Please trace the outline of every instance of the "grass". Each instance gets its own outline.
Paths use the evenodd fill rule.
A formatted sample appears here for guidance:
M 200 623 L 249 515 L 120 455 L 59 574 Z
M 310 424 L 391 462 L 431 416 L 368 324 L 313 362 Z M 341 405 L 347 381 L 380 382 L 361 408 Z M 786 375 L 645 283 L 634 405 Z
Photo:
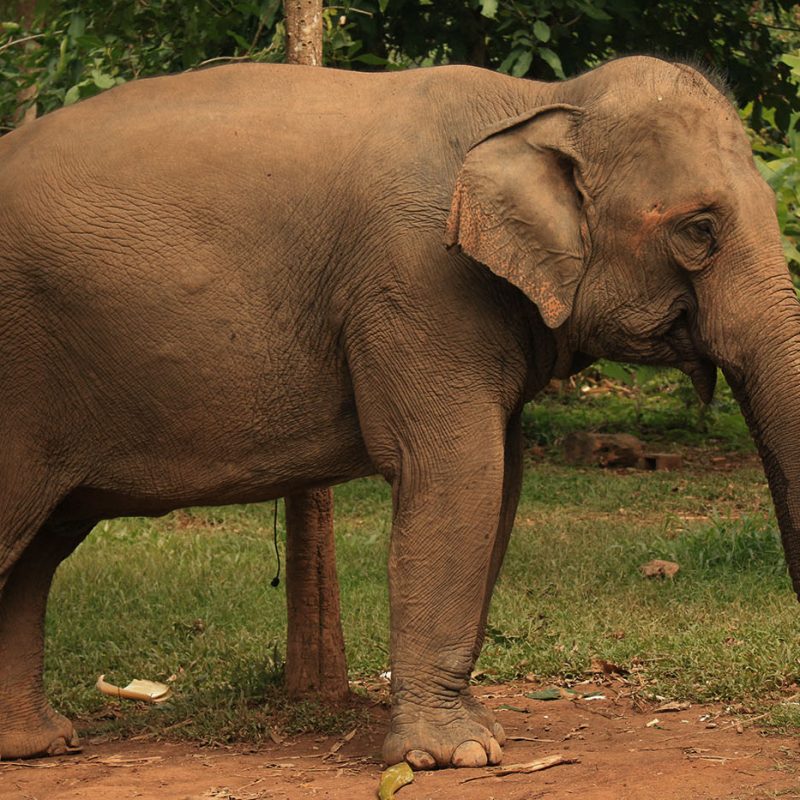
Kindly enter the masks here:
M 625 429 L 630 402 L 611 393 L 583 398 L 576 393 L 546 398 L 526 413 L 528 439 L 546 448 L 527 469 L 514 537 L 493 602 L 486 644 L 479 665 L 493 681 L 533 674 L 545 682 L 584 678 L 594 657 L 630 668 L 648 690 L 673 699 L 716 700 L 772 715 L 767 720 L 784 730 L 800 730 L 800 705 L 784 702 L 800 676 L 797 604 L 786 574 L 765 480 L 757 464 L 744 457 L 740 466 L 723 470 L 696 467 L 676 473 L 620 471 L 567 467 L 559 462 L 557 440 L 572 428 Z M 289 732 L 343 730 L 365 712 L 354 709 L 336 714 L 305 704 L 288 704 L 281 693 L 282 657 L 285 647 L 284 591 L 269 587 L 275 565 L 271 538 L 272 504 L 183 511 L 157 520 L 128 519 L 103 523 L 58 572 L 48 616 L 47 686 L 57 708 L 84 718 L 91 734 L 106 731 L 184 736 L 209 742 L 258 741 L 276 727 Z M 390 523 L 389 489 L 380 479 L 364 479 L 336 489 L 337 545 L 350 675 L 373 676 L 388 667 L 388 614 L 385 569 Z M 743 423 L 733 408 L 721 406 L 700 418 L 696 410 L 659 389 L 640 400 L 638 426 L 658 431 L 658 443 L 702 457 L 695 448 L 710 438 L 717 450 L 742 453 L 747 450 Z M 174 676 L 175 699 L 165 708 L 110 705 L 92 686 L 99 672 L 122 685 L 134 677 L 164 680 Z M 638 566 L 654 557 L 677 561 L 682 568 L 674 581 L 644 580 Z M 682 425 L 665 426 L 664 417 L 683 420 Z

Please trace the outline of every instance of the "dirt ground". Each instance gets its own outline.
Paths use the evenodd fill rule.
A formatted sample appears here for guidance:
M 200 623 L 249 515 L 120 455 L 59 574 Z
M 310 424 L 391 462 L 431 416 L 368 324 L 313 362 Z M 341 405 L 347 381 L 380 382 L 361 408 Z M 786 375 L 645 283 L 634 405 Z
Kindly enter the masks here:
M 737 718 L 720 707 L 695 705 L 677 711 L 659 710 L 658 703 L 644 705 L 631 699 L 621 683 L 596 687 L 603 697 L 591 700 L 576 696 L 547 701 L 526 698 L 535 687 L 528 683 L 487 686 L 478 692 L 496 711 L 508 734 L 503 766 L 522 764 L 558 754 L 575 761 L 535 773 L 494 776 L 491 769 L 449 770 L 416 774 L 414 783 L 397 792 L 398 800 L 520 800 L 580 798 L 584 800 L 674 800 L 800 798 L 800 741 L 791 737 L 768 735 L 757 730 L 757 721 Z M 303 736 L 254 748 L 239 746 L 221 749 L 148 741 L 88 742 L 79 756 L 0 764 L 0 798 L 19 800 L 156 800 L 298 800 L 302 798 L 343 798 L 347 800 L 376 797 L 381 768 L 380 747 L 387 720 L 385 709 L 376 707 L 370 724 L 342 737 Z M 593 687 L 579 686 L 582 695 Z

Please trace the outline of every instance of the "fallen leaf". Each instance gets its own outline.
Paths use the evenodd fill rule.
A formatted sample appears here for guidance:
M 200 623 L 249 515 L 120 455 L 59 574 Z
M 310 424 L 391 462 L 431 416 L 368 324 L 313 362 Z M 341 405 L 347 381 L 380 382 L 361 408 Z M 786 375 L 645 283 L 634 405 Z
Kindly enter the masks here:
M 516 706 L 506 704 L 502 704 L 498 706 L 497 705 L 496 710 L 503 710 L 516 712 L 521 713 L 529 713 L 528 709 Z
M 271 728 L 269 732 L 270 739 L 275 743 L 279 745 L 283 743 L 285 737 L 280 734 L 275 728 Z
M 592 660 L 589 671 L 593 673 L 602 673 L 608 675 L 618 674 L 619 675 L 627 675 L 629 670 L 619 665 L 601 658 L 596 658 Z
M 655 713 L 670 712 L 680 712 L 689 709 L 692 705 L 687 701 L 672 701 L 664 704 L 655 709 Z
M 357 727 L 348 733 L 334 744 L 329 750 L 329 754 L 334 754 L 338 752 L 344 745 L 353 739 L 357 732 Z
M 379 800 L 392 800 L 399 789 L 413 782 L 414 778 L 413 772 L 410 766 L 405 762 L 401 762 L 390 767 L 382 772 L 379 785 L 378 794 Z
M 655 559 L 641 566 L 640 570 L 643 576 L 648 578 L 659 577 L 673 578 L 678 572 L 680 567 L 677 563 L 663 560 Z

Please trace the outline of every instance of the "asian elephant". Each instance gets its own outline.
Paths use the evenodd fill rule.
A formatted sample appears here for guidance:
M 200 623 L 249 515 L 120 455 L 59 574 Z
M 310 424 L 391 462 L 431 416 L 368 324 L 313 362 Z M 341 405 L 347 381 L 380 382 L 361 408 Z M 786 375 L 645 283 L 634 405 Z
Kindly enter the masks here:
M 49 707 L 42 689 L 43 619 L 52 572 L 102 518 L 161 514 L 180 507 L 259 501 L 379 472 L 392 485 L 393 511 L 390 557 L 392 715 L 383 757 L 422 768 L 500 762 L 503 730 L 469 693 L 469 674 L 481 647 L 489 600 L 508 541 L 521 485 L 521 407 L 554 377 L 565 377 L 599 357 L 674 366 L 689 374 L 702 398 L 711 398 L 718 365 L 734 389 L 759 448 L 777 511 L 793 585 L 800 592 L 800 421 L 800 311 L 782 253 L 773 195 L 758 173 L 736 111 L 716 82 L 689 66 L 649 57 L 617 59 L 570 81 L 546 84 L 461 66 L 369 75 L 281 65 L 237 65 L 133 82 L 45 117 L 0 138 L 0 753 L 6 759 L 66 751 L 76 743 L 73 726 Z

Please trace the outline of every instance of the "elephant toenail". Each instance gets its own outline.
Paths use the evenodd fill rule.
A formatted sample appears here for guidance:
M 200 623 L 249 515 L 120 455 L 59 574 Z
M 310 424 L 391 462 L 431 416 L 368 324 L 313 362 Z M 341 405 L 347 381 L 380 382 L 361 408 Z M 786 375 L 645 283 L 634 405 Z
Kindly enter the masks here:
M 65 740 L 62 736 L 50 743 L 47 751 L 48 755 L 53 756 L 62 755 L 66 753 L 68 748 Z
M 491 765 L 496 765 L 501 763 L 503 755 L 501 746 L 495 738 L 491 738 L 489 743 L 488 762 Z
M 503 726 L 499 722 L 495 722 L 493 726 L 493 734 L 498 743 L 501 747 L 505 744 L 506 740 L 506 735 Z
M 472 767 L 482 767 L 487 765 L 487 755 L 483 746 L 478 741 L 467 741 L 460 744 L 453 753 L 451 760 L 452 766 L 465 768 Z
M 437 766 L 435 760 L 431 754 L 425 751 L 419 749 L 415 749 L 407 752 L 405 756 L 405 761 L 411 766 L 413 770 L 429 770 L 433 769 Z

